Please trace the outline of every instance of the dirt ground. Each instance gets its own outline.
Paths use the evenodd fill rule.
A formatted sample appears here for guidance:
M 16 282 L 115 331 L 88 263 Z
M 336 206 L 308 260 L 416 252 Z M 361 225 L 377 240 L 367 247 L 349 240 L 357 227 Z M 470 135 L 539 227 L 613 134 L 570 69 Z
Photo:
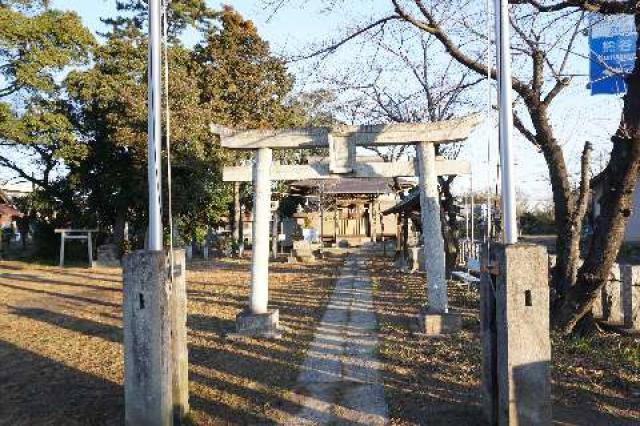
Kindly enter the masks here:
M 405 275 L 394 273 L 390 261 L 378 261 L 373 275 L 375 300 L 380 332 L 380 353 L 384 368 L 385 389 L 391 422 L 395 424 L 464 425 L 483 424 L 480 392 L 481 354 L 479 327 L 479 297 L 477 292 L 456 285 L 450 286 L 450 304 L 453 310 L 463 314 L 463 331 L 457 334 L 436 339 L 414 336 L 411 318 L 425 302 L 423 278 L 417 274 Z M 565 339 L 553 335 L 552 346 L 552 387 L 554 424 L 569 425 L 640 425 L 640 337 L 624 337 L 614 334 L 603 334 L 589 339 Z
M 119 269 L 61 268 L 0 261 L 0 425 L 118 425 L 123 423 L 121 296 L 121 273 Z M 311 265 L 272 264 L 270 305 L 279 308 L 285 336 L 277 341 L 254 339 L 230 340 L 226 335 L 234 330 L 234 317 L 247 301 L 248 260 L 225 260 L 191 265 L 188 275 L 189 316 L 190 397 L 193 424 L 275 424 L 301 408 L 293 391 L 306 348 L 333 289 L 333 280 L 341 261 L 334 259 Z M 375 259 L 372 270 L 380 343 L 378 353 L 383 366 L 384 386 L 392 424 L 481 424 L 480 389 L 480 356 L 477 297 L 473 291 L 452 288 L 451 306 L 464 314 L 464 329 L 460 334 L 438 339 L 419 338 L 411 333 L 411 317 L 423 302 L 423 279 L 418 275 L 402 275 L 393 271 L 389 260 Z M 603 335 L 590 339 L 564 340 L 554 337 L 553 347 L 554 415 L 558 424 L 618 425 L 640 423 L 640 338 Z
M 0 425 L 123 425 L 123 376 L 121 290 L 121 269 L 91 269 L 36 266 L 18 262 L 0 262 Z M 248 259 L 193 264 L 188 272 L 190 389 L 193 423 L 201 425 L 274 423 L 290 414 L 279 407 L 295 407 L 289 390 L 294 387 L 299 367 L 304 359 L 304 351 L 333 288 L 333 276 L 340 261 L 330 260 L 311 265 L 272 264 L 270 306 L 280 309 L 280 316 L 285 332 L 281 340 L 275 341 L 253 339 L 229 340 L 225 334 L 234 331 L 234 318 L 247 301 Z

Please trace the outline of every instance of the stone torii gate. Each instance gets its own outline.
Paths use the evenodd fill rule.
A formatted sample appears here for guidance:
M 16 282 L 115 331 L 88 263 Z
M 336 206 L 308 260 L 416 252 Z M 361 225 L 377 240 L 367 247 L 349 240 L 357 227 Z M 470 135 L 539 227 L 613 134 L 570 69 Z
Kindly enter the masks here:
M 327 179 L 338 176 L 366 178 L 418 176 L 421 195 L 423 234 L 425 249 L 425 268 L 427 279 L 428 310 L 421 317 L 424 331 L 430 335 L 449 331 L 459 325 L 459 319 L 449 314 L 445 270 L 444 245 L 442 236 L 437 176 L 442 175 L 468 174 L 471 168 L 467 162 L 437 159 L 434 145 L 464 141 L 480 120 L 480 116 L 472 115 L 463 118 L 446 121 L 420 124 L 391 124 L 356 126 L 341 125 L 330 128 L 287 129 L 269 130 L 236 130 L 213 125 L 211 131 L 220 137 L 223 148 L 257 151 L 253 167 L 224 167 L 223 181 L 252 181 L 254 186 L 253 241 L 250 297 L 248 310 L 239 313 L 236 319 L 237 330 L 241 334 L 269 336 L 278 334 L 278 310 L 268 310 L 268 277 L 271 180 Z M 377 162 L 356 163 L 356 147 L 362 147 L 401 144 L 416 145 L 417 161 Z M 289 165 L 272 164 L 272 149 L 304 149 L 329 147 L 329 164 Z

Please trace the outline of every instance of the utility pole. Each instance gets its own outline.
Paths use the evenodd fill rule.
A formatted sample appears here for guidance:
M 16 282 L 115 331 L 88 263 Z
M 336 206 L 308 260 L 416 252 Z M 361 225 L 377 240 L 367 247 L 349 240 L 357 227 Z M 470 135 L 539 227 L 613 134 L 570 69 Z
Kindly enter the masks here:
M 511 78 L 512 80 L 511 58 L 509 9 L 508 0 L 496 0 L 496 27 L 498 54 L 499 94 L 500 155 L 502 198 L 502 209 L 504 240 L 504 244 L 515 244 L 518 239 L 518 234 L 516 218 L 516 210 L 515 187 L 513 176 L 513 155 L 512 151 L 513 135 L 513 104 Z
M 161 111 L 161 33 L 162 29 L 161 20 L 161 7 L 160 0 L 150 0 L 149 5 L 148 91 L 148 194 L 149 198 L 148 215 L 148 250 L 153 251 L 160 251 L 163 247 L 161 205 L 161 132 L 162 128 Z

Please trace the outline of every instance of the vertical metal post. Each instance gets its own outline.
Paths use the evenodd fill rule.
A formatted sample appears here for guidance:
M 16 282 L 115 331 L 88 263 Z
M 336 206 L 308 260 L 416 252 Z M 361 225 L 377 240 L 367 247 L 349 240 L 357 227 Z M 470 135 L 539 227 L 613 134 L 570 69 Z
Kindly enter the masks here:
M 161 77 L 161 0 L 149 0 L 149 49 L 148 54 L 149 58 L 148 67 L 148 186 L 149 200 L 148 249 L 152 251 L 159 251 L 163 248 L 162 233 L 161 197 Z
M 512 150 L 513 128 L 513 113 L 511 80 L 512 76 L 511 61 L 509 10 L 508 0 L 496 0 L 497 25 L 496 32 L 498 36 L 498 68 L 499 72 L 500 152 L 502 199 L 502 207 L 504 240 L 504 244 L 513 244 L 517 242 L 518 236 L 516 216 L 515 186 L 513 176 L 513 155 Z
M 471 174 L 471 182 L 470 205 L 470 222 L 471 236 L 470 236 L 472 247 L 474 247 L 475 241 L 475 223 L 474 221 L 475 217 L 474 213 L 475 207 L 475 203 L 473 191 L 473 178 Z
M 487 90 L 487 123 L 488 127 L 487 136 L 487 169 L 488 185 L 486 207 L 487 207 L 486 226 L 486 232 L 485 241 L 487 245 L 487 253 L 489 253 L 491 234 L 492 221 L 491 212 L 492 205 L 491 194 L 491 177 L 492 173 L 491 168 L 491 158 L 492 148 L 491 144 L 492 140 L 492 130 L 493 126 L 492 119 L 493 115 L 492 113 L 493 93 L 491 79 L 491 72 L 493 61 L 491 46 L 492 46 L 491 39 L 491 23 L 489 19 L 491 12 L 491 0 L 486 0 L 486 12 L 487 20 L 486 24 L 487 38 Z
M 87 238 L 87 242 L 88 256 L 90 268 L 93 268 L 94 265 L 93 260 L 92 239 L 92 233 L 88 232 Z
M 320 185 L 320 250 L 322 256 L 324 252 L 324 195 L 324 182 L 321 182 Z
M 65 248 L 65 232 L 63 231 L 62 230 L 61 235 L 60 252 L 59 267 L 61 267 L 61 269 L 64 265 L 64 260 L 65 252 L 64 254 Z

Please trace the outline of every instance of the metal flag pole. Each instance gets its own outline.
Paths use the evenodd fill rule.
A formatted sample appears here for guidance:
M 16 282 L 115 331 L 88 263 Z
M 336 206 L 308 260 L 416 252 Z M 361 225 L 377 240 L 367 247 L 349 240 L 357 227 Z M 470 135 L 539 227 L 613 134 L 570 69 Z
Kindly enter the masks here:
M 511 79 L 512 75 L 511 64 L 511 52 L 509 31 L 510 27 L 509 18 L 508 0 L 496 0 L 496 11 L 500 16 L 496 19 L 498 40 L 499 95 L 500 151 L 502 197 L 502 207 L 504 238 L 504 244 L 513 244 L 517 242 L 518 237 L 516 214 L 515 186 L 513 176 L 513 155 L 512 151 L 513 129 L 513 115 Z
M 149 0 L 149 42 L 148 53 L 149 57 L 148 74 L 148 184 L 149 200 L 148 249 L 152 251 L 158 251 L 163 249 L 162 232 L 161 201 L 161 121 L 161 33 L 162 29 L 161 22 L 161 0 Z
M 492 31 L 492 27 L 490 19 L 491 13 L 491 0 L 486 0 L 486 25 L 487 47 L 487 56 L 486 60 L 487 70 L 487 103 L 486 107 L 487 121 L 487 183 L 488 187 L 486 205 L 486 233 L 485 238 L 487 254 L 489 258 L 491 247 L 491 238 L 492 216 L 491 212 L 492 208 L 491 189 L 492 178 L 491 161 L 493 124 L 492 119 L 493 115 L 492 112 L 493 96 L 491 72 L 493 62 L 492 51 L 492 43 L 491 39 Z

